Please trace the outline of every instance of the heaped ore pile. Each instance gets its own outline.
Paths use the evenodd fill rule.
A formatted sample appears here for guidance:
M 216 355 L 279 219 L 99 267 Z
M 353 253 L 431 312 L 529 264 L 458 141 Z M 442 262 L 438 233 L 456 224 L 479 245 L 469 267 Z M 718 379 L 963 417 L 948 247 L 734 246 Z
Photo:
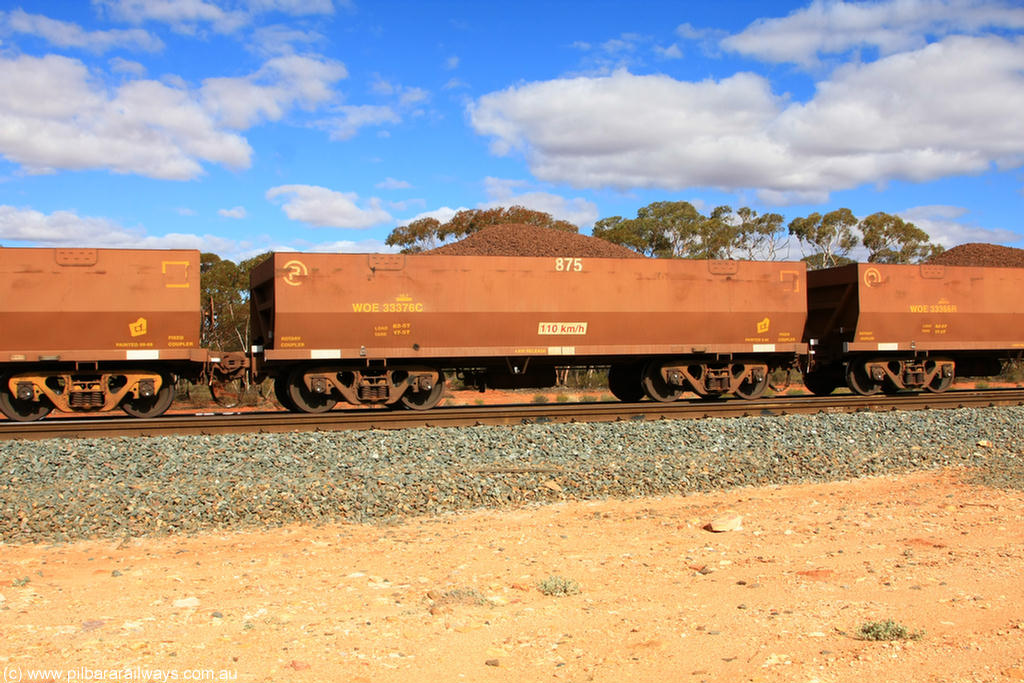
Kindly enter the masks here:
M 968 243 L 951 248 L 929 261 L 935 264 L 954 266 L 993 267 L 1024 267 L 1024 249 L 1015 248 L 998 245 L 981 243 Z
M 423 253 L 429 254 L 471 256 L 577 257 L 602 258 L 643 258 L 639 254 L 623 246 L 597 238 L 567 231 L 524 224 L 497 224 L 482 229 L 457 242 L 451 243 Z

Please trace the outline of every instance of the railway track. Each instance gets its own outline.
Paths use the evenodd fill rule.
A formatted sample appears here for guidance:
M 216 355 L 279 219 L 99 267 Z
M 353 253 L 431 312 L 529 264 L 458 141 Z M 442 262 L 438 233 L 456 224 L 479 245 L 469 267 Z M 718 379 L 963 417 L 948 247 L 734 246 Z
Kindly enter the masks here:
M 984 391 L 968 390 L 932 393 L 870 396 L 842 395 L 824 397 L 786 396 L 752 401 L 737 399 L 712 401 L 696 399 L 666 403 L 647 402 L 625 403 L 524 404 L 464 407 L 443 407 L 424 412 L 370 409 L 338 410 L 320 414 L 300 414 L 277 411 L 201 413 L 186 415 L 171 415 L 149 420 L 104 415 L 88 419 L 58 418 L 29 423 L 0 421 L 0 440 L 22 439 L 79 438 L 189 434 L 390 429 L 570 422 L 594 422 L 634 420 L 688 419 L 840 412 L 945 409 L 968 407 L 1024 405 L 1024 389 L 1000 389 Z

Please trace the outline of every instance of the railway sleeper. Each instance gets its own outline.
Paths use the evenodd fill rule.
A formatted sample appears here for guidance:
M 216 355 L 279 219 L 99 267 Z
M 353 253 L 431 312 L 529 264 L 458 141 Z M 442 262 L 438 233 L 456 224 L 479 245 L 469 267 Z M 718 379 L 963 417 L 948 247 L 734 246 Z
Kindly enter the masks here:
M 120 407 L 132 416 L 153 417 L 165 411 L 173 399 L 173 378 L 147 370 L 114 371 L 82 373 L 63 371 L 18 374 L 7 378 L 3 400 L 0 400 L 0 411 L 13 420 L 30 420 L 42 418 L 53 409 L 71 413 L 110 411 Z

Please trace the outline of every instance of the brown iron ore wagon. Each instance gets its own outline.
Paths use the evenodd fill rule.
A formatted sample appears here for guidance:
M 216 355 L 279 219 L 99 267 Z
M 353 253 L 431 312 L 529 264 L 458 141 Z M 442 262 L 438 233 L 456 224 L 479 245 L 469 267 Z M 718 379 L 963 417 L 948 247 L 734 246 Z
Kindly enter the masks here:
M 808 273 L 808 322 L 805 334 L 813 353 L 812 371 L 805 376 L 805 383 L 812 392 L 825 395 L 844 383 L 861 395 L 904 389 L 947 390 L 956 376 L 984 376 L 1000 374 L 1002 361 L 1020 357 L 1024 347 L 1024 268 L 963 267 L 939 265 L 887 265 L 862 263 Z
M 688 390 L 707 397 L 731 392 L 749 399 L 763 394 L 772 369 L 791 366 L 807 349 L 801 338 L 806 318 L 806 271 L 803 263 L 616 258 L 277 253 L 251 272 L 251 324 L 257 374 L 274 377 L 279 400 L 290 408 L 310 412 L 328 410 L 341 400 L 354 404 L 376 403 L 424 410 L 438 404 L 447 372 L 455 372 L 470 386 L 504 388 L 554 386 L 558 366 L 608 366 L 610 389 L 619 399 L 672 401 Z
M 217 370 L 244 371 L 245 359 L 240 353 L 228 361 L 200 347 L 199 251 L 157 250 L 2 248 L 0 252 L 0 412 L 12 420 L 37 420 L 55 409 L 75 413 L 120 409 L 136 417 L 152 417 L 163 413 L 173 401 L 176 378 L 196 379 Z

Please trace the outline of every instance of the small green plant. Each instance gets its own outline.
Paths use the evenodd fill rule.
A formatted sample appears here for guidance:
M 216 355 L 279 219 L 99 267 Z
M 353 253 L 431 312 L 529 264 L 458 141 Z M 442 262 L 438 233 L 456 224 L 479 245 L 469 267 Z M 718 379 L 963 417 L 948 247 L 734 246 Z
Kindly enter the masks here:
M 555 575 L 553 575 L 537 583 L 538 590 L 545 595 L 552 596 L 566 596 L 579 594 L 582 589 L 579 583 L 574 580 Z
M 559 403 L 565 403 L 569 402 L 570 398 L 566 393 L 560 393 L 556 395 L 555 401 Z
M 11 585 L 13 587 L 23 587 L 30 583 L 31 579 L 27 576 L 21 578 L 12 580 Z
M 866 622 L 860 626 L 856 635 L 860 640 L 879 641 L 912 640 L 918 640 L 924 635 L 923 631 L 910 632 L 905 626 L 891 620 Z
M 988 381 L 979 379 L 975 383 L 975 390 L 986 390 L 990 389 L 991 385 Z
M 486 598 L 478 591 L 472 588 L 454 588 L 436 596 L 433 591 L 428 592 L 428 597 L 434 605 L 438 606 L 455 605 L 485 605 L 489 604 Z
M 544 394 L 535 394 L 532 399 L 532 403 L 537 404 L 543 404 L 549 402 L 548 396 Z
M 478 398 L 473 401 L 477 405 L 485 405 L 486 401 L 482 398 Z
M 582 403 L 592 403 L 597 401 L 597 397 L 591 394 L 584 394 L 579 397 L 579 401 Z

